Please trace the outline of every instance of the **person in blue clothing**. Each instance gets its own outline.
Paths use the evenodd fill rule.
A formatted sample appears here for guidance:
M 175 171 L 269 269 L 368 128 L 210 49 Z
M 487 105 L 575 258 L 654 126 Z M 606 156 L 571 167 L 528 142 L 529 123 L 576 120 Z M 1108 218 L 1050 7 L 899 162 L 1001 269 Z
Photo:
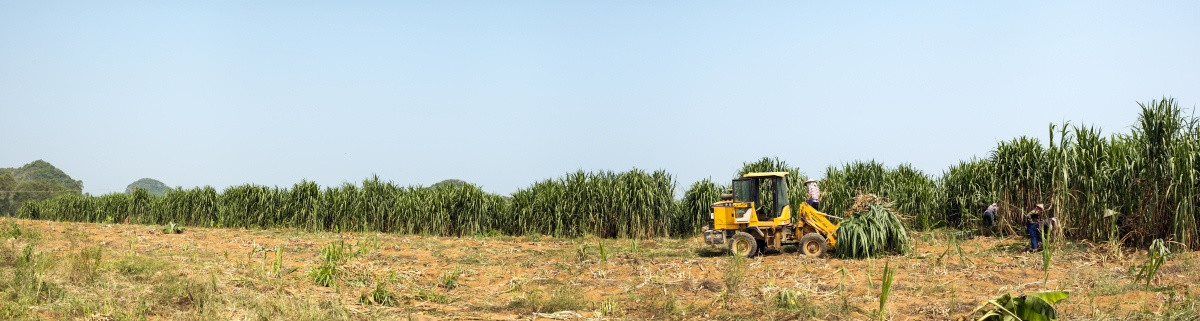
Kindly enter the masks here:
M 1031 244 L 1028 250 L 1032 252 L 1041 251 L 1042 232 L 1041 228 L 1044 222 L 1042 221 L 1041 216 L 1045 209 L 1044 204 L 1037 204 L 1033 210 L 1026 216 L 1026 225 L 1027 233 L 1031 240 Z
M 986 235 L 990 235 L 993 233 L 993 229 L 998 210 L 998 207 L 996 203 L 992 203 L 989 207 L 986 208 L 982 216 L 983 224 L 983 231 Z
M 986 228 L 991 228 L 994 224 L 998 210 L 998 206 L 997 203 L 993 203 L 988 207 L 986 208 L 983 214 L 983 221 Z

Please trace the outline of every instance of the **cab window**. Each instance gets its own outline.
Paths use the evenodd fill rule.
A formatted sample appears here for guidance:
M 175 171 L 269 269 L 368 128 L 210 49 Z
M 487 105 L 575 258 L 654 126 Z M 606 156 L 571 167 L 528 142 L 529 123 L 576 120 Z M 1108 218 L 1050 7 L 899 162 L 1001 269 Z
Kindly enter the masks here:
M 737 202 L 757 202 L 757 195 L 758 191 L 754 179 L 738 179 L 733 181 L 734 200 Z

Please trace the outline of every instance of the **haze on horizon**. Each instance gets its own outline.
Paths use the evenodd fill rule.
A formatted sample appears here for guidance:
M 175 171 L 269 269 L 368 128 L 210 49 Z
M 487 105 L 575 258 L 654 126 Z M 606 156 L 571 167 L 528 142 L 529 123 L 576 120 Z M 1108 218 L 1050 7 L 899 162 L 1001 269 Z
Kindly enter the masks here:
M 727 181 L 743 162 L 774 155 L 817 177 L 830 165 L 873 159 L 894 166 L 905 162 L 934 175 L 958 161 L 986 155 L 999 141 L 1025 135 L 1046 139 L 1048 123 L 1067 121 L 1101 126 L 1107 133 L 1128 131 L 1138 115 L 1137 103 L 1170 96 L 1192 110 L 1200 101 L 1200 3 L 1190 1 L 1126 2 L 1097 1 L 973 3 L 643 2 L 479 1 L 329 3 L 261 2 L 166 2 L 12 1 L 0 4 L 0 167 L 15 167 L 43 158 L 82 182 L 86 193 L 120 192 L 139 177 L 156 178 L 171 186 L 227 186 L 248 183 L 289 186 L 305 178 L 326 186 L 359 181 L 374 174 L 402 185 L 429 185 L 450 177 L 481 185 L 487 191 L 506 194 L 538 181 L 576 170 L 666 169 L 682 186 L 706 177 Z

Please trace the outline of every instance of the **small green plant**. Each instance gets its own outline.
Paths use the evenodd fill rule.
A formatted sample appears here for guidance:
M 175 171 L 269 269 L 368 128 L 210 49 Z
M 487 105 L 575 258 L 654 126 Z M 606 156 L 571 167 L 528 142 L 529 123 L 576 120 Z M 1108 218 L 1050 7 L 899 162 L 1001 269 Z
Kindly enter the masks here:
M 396 295 L 387 289 L 386 284 L 383 280 L 377 282 L 373 290 L 362 294 L 359 299 L 359 302 L 363 304 L 367 304 L 389 306 L 395 306 L 398 302 Z
M 445 272 L 439 277 L 438 286 L 447 289 L 454 289 L 460 286 L 458 279 L 464 272 L 459 268 L 455 268 L 454 270 Z
M 782 289 L 775 293 L 771 300 L 777 309 L 791 313 L 794 318 L 802 320 L 815 317 L 817 313 L 817 308 L 802 291 L 790 289 Z
M 13 221 L 9 221 L 2 232 L 0 232 L 0 236 L 7 238 L 22 239 L 35 240 L 40 238 L 40 234 L 35 231 L 22 228 L 22 226 Z
M 19 302 L 27 304 L 38 304 L 55 301 L 63 296 L 63 289 L 55 283 L 43 280 L 41 271 L 46 268 L 39 263 L 38 257 L 34 253 L 34 244 L 27 244 L 21 255 L 17 257 L 10 283 L 5 286 L 11 291 L 10 295 Z
M 890 268 L 890 262 L 885 262 L 885 267 L 883 273 L 883 277 L 879 301 L 879 308 L 878 319 L 882 321 L 886 319 L 886 303 L 890 292 L 890 288 L 892 284 L 895 271 Z
M 988 301 L 971 312 L 966 316 L 972 316 L 980 313 L 984 313 L 976 320 L 981 321 L 1009 321 L 1032 320 L 1054 320 L 1058 318 L 1057 311 L 1052 305 L 1070 297 L 1067 291 L 1048 291 L 1038 293 L 1028 294 L 1016 297 L 1006 294 Z
M 602 239 L 598 241 L 598 245 L 599 253 L 600 257 L 603 262 L 607 262 L 607 253 Z
M 620 310 L 617 301 L 610 297 L 604 299 L 600 304 L 599 309 L 600 313 L 604 316 L 616 316 Z
M 729 262 L 723 277 L 725 288 L 721 296 L 726 299 L 732 299 L 731 294 L 736 294 L 740 293 L 740 288 L 743 281 L 745 280 L 747 272 L 747 264 L 744 257 L 735 255 L 729 257 Z
M 584 262 L 587 260 L 588 254 L 588 244 L 584 243 L 576 247 L 576 255 L 579 262 Z
M 543 304 L 542 294 L 544 291 L 534 288 L 523 292 L 520 296 L 515 297 L 508 303 L 508 308 L 526 310 L 530 312 L 537 312 Z
M 1043 249 L 1042 251 L 1043 267 L 1044 277 L 1043 286 L 1047 289 L 1049 286 L 1048 281 L 1049 273 L 1049 269 L 1051 262 L 1053 254 L 1053 249 L 1050 243 L 1046 238 L 1046 233 L 1044 229 L 1039 229 L 1039 233 L 1041 233 L 1043 242 L 1042 245 Z
M 322 257 L 324 261 L 337 261 L 339 262 L 347 258 L 348 258 L 348 251 L 347 246 L 344 241 L 339 240 L 331 243 L 322 249 L 321 257 Z
M 873 288 L 874 287 L 873 280 L 874 277 L 872 272 L 874 268 L 873 264 L 874 260 L 867 259 L 868 266 L 867 269 L 866 268 L 864 272 L 867 276 L 867 278 L 868 286 Z
M 281 247 L 277 246 L 275 250 L 276 254 L 275 260 L 272 265 L 272 270 L 276 277 L 282 277 L 283 265 L 283 252 Z
M 380 247 L 381 241 L 377 235 L 371 235 L 356 244 L 357 248 L 353 251 L 351 256 L 356 257 L 360 257 L 368 254 L 374 251 Z
M 322 249 L 320 257 L 321 261 L 319 265 L 310 272 L 309 276 L 312 280 L 314 284 L 329 287 L 333 285 L 339 274 L 339 266 L 347 257 L 346 246 L 344 242 L 339 240 L 331 243 Z
M 797 292 L 791 289 L 783 289 L 777 293 L 774 297 L 775 306 L 780 309 L 788 311 L 794 311 L 798 309 L 799 305 L 799 296 Z
M 150 279 L 156 271 L 160 271 L 168 266 L 166 262 L 145 256 L 135 255 L 126 255 L 113 262 L 114 269 L 121 275 L 136 281 L 145 281 Z
M 211 304 L 215 299 L 215 293 L 216 289 L 208 282 L 199 281 L 186 277 L 173 274 L 160 274 L 153 277 L 154 283 L 151 287 L 151 291 L 155 294 L 153 297 L 148 297 L 147 305 L 152 309 L 168 305 L 178 305 L 182 308 L 202 308 L 206 305 Z
M 947 239 L 951 246 L 947 246 L 944 252 L 940 254 L 936 261 L 939 265 L 942 264 L 944 258 L 948 256 L 952 249 L 958 257 L 960 261 L 960 264 L 974 266 L 974 262 L 967 255 L 962 249 L 961 245 L 958 239 L 958 236 L 953 233 L 949 233 Z
M 417 287 L 412 295 L 412 299 L 420 301 L 433 302 L 433 303 L 446 304 L 454 302 L 454 300 L 446 296 L 424 288 Z
M 841 267 L 834 273 L 840 274 L 839 279 L 837 286 L 837 293 L 841 300 L 841 311 L 844 312 L 851 310 L 852 305 L 850 303 L 849 298 L 846 293 L 845 281 L 849 274 L 845 267 Z
M 642 309 L 651 313 L 653 319 L 671 319 L 681 312 L 678 301 L 674 296 L 655 295 L 645 298 L 642 303 Z
M 69 279 L 78 284 L 91 284 L 98 274 L 102 253 L 102 247 L 96 247 L 84 249 L 71 255 L 69 259 Z
M 179 234 L 183 233 L 184 229 L 184 227 L 172 221 L 167 224 L 162 231 L 164 235 L 165 234 Z
M 579 291 L 565 287 L 557 288 L 550 292 L 550 297 L 544 301 L 542 306 L 538 308 L 538 312 L 574 311 L 586 309 L 588 305 Z
M 1139 265 L 1137 274 L 1135 279 L 1135 283 L 1145 280 L 1147 286 L 1150 285 L 1158 270 L 1165 262 L 1171 254 L 1170 250 L 1165 245 L 1161 239 L 1154 239 L 1149 247 L 1148 256 L 1145 262 Z
M 327 287 L 332 286 L 337 273 L 337 269 L 335 265 L 329 264 L 322 264 L 310 272 L 309 276 L 312 280 L 314 284 Z

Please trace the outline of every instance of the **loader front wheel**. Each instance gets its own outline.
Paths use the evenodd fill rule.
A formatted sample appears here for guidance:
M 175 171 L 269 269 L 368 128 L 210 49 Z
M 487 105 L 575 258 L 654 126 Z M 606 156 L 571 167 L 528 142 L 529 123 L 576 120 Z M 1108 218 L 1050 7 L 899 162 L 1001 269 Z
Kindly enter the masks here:
M 757 253 L 757 242 L 750 234 L 743 232 L 737 232 L 730 238 L 728 246 L 731 255 L 746 257 L 751 257 Z
M 824 237 L 817 233 L 809 233 L 800 238 L 799 247 L 800 252 L 809 257 L 819 257 L 824 254 L 828 249 L 826 241 Z

